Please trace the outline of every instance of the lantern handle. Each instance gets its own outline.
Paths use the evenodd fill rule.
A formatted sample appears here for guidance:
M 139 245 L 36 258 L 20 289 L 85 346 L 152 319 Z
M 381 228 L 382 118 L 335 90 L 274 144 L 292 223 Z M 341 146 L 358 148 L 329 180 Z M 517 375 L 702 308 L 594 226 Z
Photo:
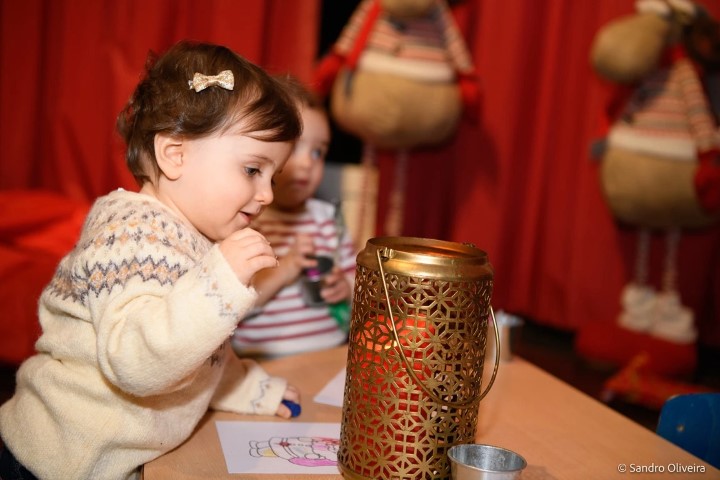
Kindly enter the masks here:
M 485 389 L 478 397 L 469 399 L 463 402 L 448 402 L 442 399 L 427 387 L 417 376 L 413 367 L 400 346 L 401 342 L 399 337 L 392 312 L 391 303 L 381 256 L 387 259 L 391 258 L 395 255 L 393 250 L 386 247 L 382 249 L 376 249 L 376 255 L 381 276 L 385 297 L 388 314 L 390 321 L 395 342 L 396 349 L 402 358 L 405 365 L 406 372 L 421 389 L 437 403 L 441 404 L 445 404 L 454 408 L 464 408 L 483 399 L 487 394 L 494 383 L 498 371 L 500 359 L 500 344 L 499 331 L 492 306 L 488 306 L 492 317 L 496 343 L 494 368 L 489 382 Z
M 490 314 L 492 318 L 493 322 L 492 322 L 494 331 L 495 339 L 495 359 L 494 366 L 490 381 L 481 395 L 480 394 L 479 400 L 482 400 L 489 392 L 495 381 L 499 366 L 501 355 L 500 356 L 501 345 L 499 331 L 494 313 L 492 306 L 489 306 Z

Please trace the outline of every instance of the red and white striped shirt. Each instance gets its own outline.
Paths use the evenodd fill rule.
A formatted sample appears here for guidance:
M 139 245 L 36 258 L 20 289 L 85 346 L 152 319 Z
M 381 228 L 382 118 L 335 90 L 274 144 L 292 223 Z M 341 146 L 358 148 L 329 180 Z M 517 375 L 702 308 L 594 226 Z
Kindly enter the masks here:
M 330 314 L 328 306 L 308 307 L 303 301 L 299 277 L 294 283 L 281 289 L 274 297 L 263 306 L 255 309 L 239 324 L 232 338 L 234 349 L 242 355 L 278 356 L 333 347 L 342 344 L 346 339 L 346 333 Z M 347 230 L 339 240 L 335 219 L 335 207 L 328 202 L 314 198 L 307 200 L 305 211 L 297 213 L 285 212 L 270 208 L 263 213 L 252 226 L 267 238 L 278 256 L 284 256 L 298 233 L 312 235 L 316 255 L 333 257 L 353 284 L 357 252 Z

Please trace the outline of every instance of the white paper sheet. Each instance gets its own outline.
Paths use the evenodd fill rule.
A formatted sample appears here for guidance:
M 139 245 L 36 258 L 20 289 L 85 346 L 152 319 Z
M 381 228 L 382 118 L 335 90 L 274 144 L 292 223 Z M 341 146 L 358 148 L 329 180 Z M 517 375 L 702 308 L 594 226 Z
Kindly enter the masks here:
M 257 422 L 225 421 L 216 421 L 216 427 L 225 459 L 228 473 L 295 474 L 338 474 L 337 453 L 339 447 L 340 423 Z
M 346 370 L 344 367 L 336 376 L 332 378 L 328 384 L 313 398 L 316 403 L 321 403 L 339 407 L 343 406 L 344 389 L 346 376 Z

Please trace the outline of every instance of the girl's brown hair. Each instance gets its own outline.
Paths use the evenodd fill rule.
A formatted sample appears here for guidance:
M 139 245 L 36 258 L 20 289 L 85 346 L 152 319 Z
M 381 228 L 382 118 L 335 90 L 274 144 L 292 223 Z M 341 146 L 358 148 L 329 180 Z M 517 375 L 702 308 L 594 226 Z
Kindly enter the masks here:
M 320 110 L 325 112 L 324 100 L 316 94 L 296 77 L 289 74 L 276 77 L 286 88 L 289 93 L 302 107 L 306 107 L 315 110 Z
M 117 129 L 127 145 L 126 163 L 139 185 L 151 180 L 151 172 L 156 179 L 159 172 L 154 150 L 155 134 L 162 133 L 190 138 L 197 138 L 226 131 L 231 127 L 242 125 L 240 133 L 263 141 L 274 142 L 294 141 L 301 134 L 302 124 L 294 99 L 287 91 L 287 86 L 272 77 L 263 70 L 226 47 L 211 44 L 181 41 L 159 58 L 152 53 L 148 56 L 145 75 L 117 119 Z M 188 85 L 194 74 L 215 75 L 225 70 L 233 71 L 234 87 L 231 91 L 216 85 L 197 92 Z

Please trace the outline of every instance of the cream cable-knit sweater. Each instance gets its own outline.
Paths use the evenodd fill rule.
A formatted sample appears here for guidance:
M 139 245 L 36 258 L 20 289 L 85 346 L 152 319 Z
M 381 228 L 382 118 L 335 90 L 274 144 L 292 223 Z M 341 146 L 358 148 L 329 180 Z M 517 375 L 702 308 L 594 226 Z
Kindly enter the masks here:
M 18 371 L 16 394 L 0 408 L 0 435 L 17 459 L 39 478 L 65 480 L 77 479 L 108 480 L 138 478 L 139 466 L 170 450 L 186 440 L 208 407 L 238 412 L 274 415 L 287 385 L 284 380 L 268 376 L 255 362 L 237 359 L 227 342 L 237 323 L 252 306 L 257 293 L 241 284 L 216 246 L 182 222 L 159 201 L 145 195 L 119 190 L 99 199 L 90 212 L 76 247 L 63 260 L 40 298 L 39 317 L 43 332 L 36 344 L 37 354 L 25 362 Z

